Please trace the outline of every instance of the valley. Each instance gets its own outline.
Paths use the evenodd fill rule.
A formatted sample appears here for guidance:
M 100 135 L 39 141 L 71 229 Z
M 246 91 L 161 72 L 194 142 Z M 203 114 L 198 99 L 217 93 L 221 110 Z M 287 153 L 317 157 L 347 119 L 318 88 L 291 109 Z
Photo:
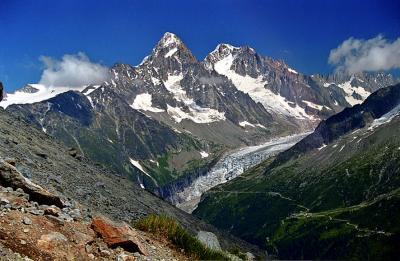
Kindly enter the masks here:
M 262 144 L 255 146 L 244 147 L 230 152 L 225 155 L 204 175 L 197 178 L 188 186 L 179 191 L 177 191 L 167 199 L 179 208 L 189 213 L 191 213 L 197 206 L 203 194 L 214 187 L 224 183 L 237 177 L 248 169 L 277 154 L 289 148 L 310 133 L 304 133 L 300 134 L 292 135 L 276 138 Z

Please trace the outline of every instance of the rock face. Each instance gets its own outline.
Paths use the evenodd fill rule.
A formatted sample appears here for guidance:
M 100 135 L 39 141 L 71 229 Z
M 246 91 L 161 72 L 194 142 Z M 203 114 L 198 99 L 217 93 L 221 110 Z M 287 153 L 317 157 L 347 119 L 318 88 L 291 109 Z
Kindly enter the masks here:
M 96 233 L 99 234 L 106 244 L 111 248 L 121 247 L 132 252 L 138 252 L 144 255 L 148 255 L 147 251 L 141 243 L 137 240 L 137 234 L 131 227 L 126 224 L 114 224 L 109 220 L 99 217 L 95 217 L 97 218 L 93 218 L 91 226 Z

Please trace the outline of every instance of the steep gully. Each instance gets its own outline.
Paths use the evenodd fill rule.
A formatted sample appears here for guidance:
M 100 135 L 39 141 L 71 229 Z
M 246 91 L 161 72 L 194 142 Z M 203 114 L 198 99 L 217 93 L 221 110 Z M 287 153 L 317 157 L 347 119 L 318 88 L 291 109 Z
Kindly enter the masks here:
M 209 170 L 198 173 L 189 180 L 178 185 L 170 186 L 159 192 L 159 194 L 163 194 L 162 197 L 171 202 L 179 208 L 191 214 L 195 208 L 196 209 L 201 199 L 201 197 L 205 192 L 218 185 L 226 182 L 240 175 L 248 169 L 258 164 L 264 160 L 276 154 L 289 148 L 306 136 L 309 132 L 272 139 L 272 140 L 260 145 L 246 147 L 229 152 L 216 162 Z

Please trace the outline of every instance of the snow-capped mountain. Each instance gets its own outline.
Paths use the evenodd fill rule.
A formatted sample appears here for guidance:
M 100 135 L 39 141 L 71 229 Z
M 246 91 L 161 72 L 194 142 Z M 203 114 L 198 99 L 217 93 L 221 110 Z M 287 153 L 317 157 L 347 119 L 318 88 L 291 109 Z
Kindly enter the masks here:
M 392 76 L 384 74 L 370 74 L 350 75 L 338 74 L 326 76 L 315 75 L 309 76 L 301 74 L 281 61 L 259 55 L 255 50 L 249 47 L 235 47 L 222 43 L 202 61 L 198 60 L 178 37 L 171 33 L 166 33 L 139 65 L 115 64 L 110 70 L 110 79 L 97 86 L 67 87 L 50 87 L 37 84 L 31 84 L 7 96 L 0 105 L 13 113 L 25 118 L 46 132 L 61 139 L 70 146 L 77 147 L 85 155 L 108 166 L 113 161 L 113 167 L 120 173 L 130 175 L 141 184 L 157 186 L 195 172 L 209 164 L 225 149 L 246 145 L 255 145 L 275 137 L 293 134 L 311 130 L 323 119 L 350 106 L 361 102 L 373 91 L 397 81 Z

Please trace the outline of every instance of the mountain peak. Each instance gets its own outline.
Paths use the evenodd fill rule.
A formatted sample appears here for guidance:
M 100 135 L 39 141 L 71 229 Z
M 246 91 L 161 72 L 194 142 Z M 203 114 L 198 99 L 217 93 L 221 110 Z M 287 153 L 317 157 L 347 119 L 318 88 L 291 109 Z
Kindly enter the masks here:
M 188 49 L 180 38 L 174 34 L 167 31 L 159 41 L 153 50 L 152 54 L 149 57 L 145 58 L 141 65 L 151 63 L 153 67 L 160 68 L 160 63 L 163 64 L 168 60 L 173 63 L 185 64 L 189 63 L 193 63 L 197 61 L 189 49 Z
M 243 55 L 247 54 L 248 55 L 255 55 L 256 53 L 254 49 L 248 46 L 246 46 L 236 47 L 230 44 L 224 43 L 220 43 L 222 44 L 218 44 L 216 48 L 210 53 L 209 53 L 205 59 L 206 66 L 210 68 L 211 68 L 214 63 L 226 58 L 231 55 L 232 56 Z
M 179 45 L 183 44 L 183 43 L 178 36 L 173 33 L 169 32 L 166 32 L 160 40 L 158 45 L 162 46 L 163 47 L 176 47 L 174 46 Z

